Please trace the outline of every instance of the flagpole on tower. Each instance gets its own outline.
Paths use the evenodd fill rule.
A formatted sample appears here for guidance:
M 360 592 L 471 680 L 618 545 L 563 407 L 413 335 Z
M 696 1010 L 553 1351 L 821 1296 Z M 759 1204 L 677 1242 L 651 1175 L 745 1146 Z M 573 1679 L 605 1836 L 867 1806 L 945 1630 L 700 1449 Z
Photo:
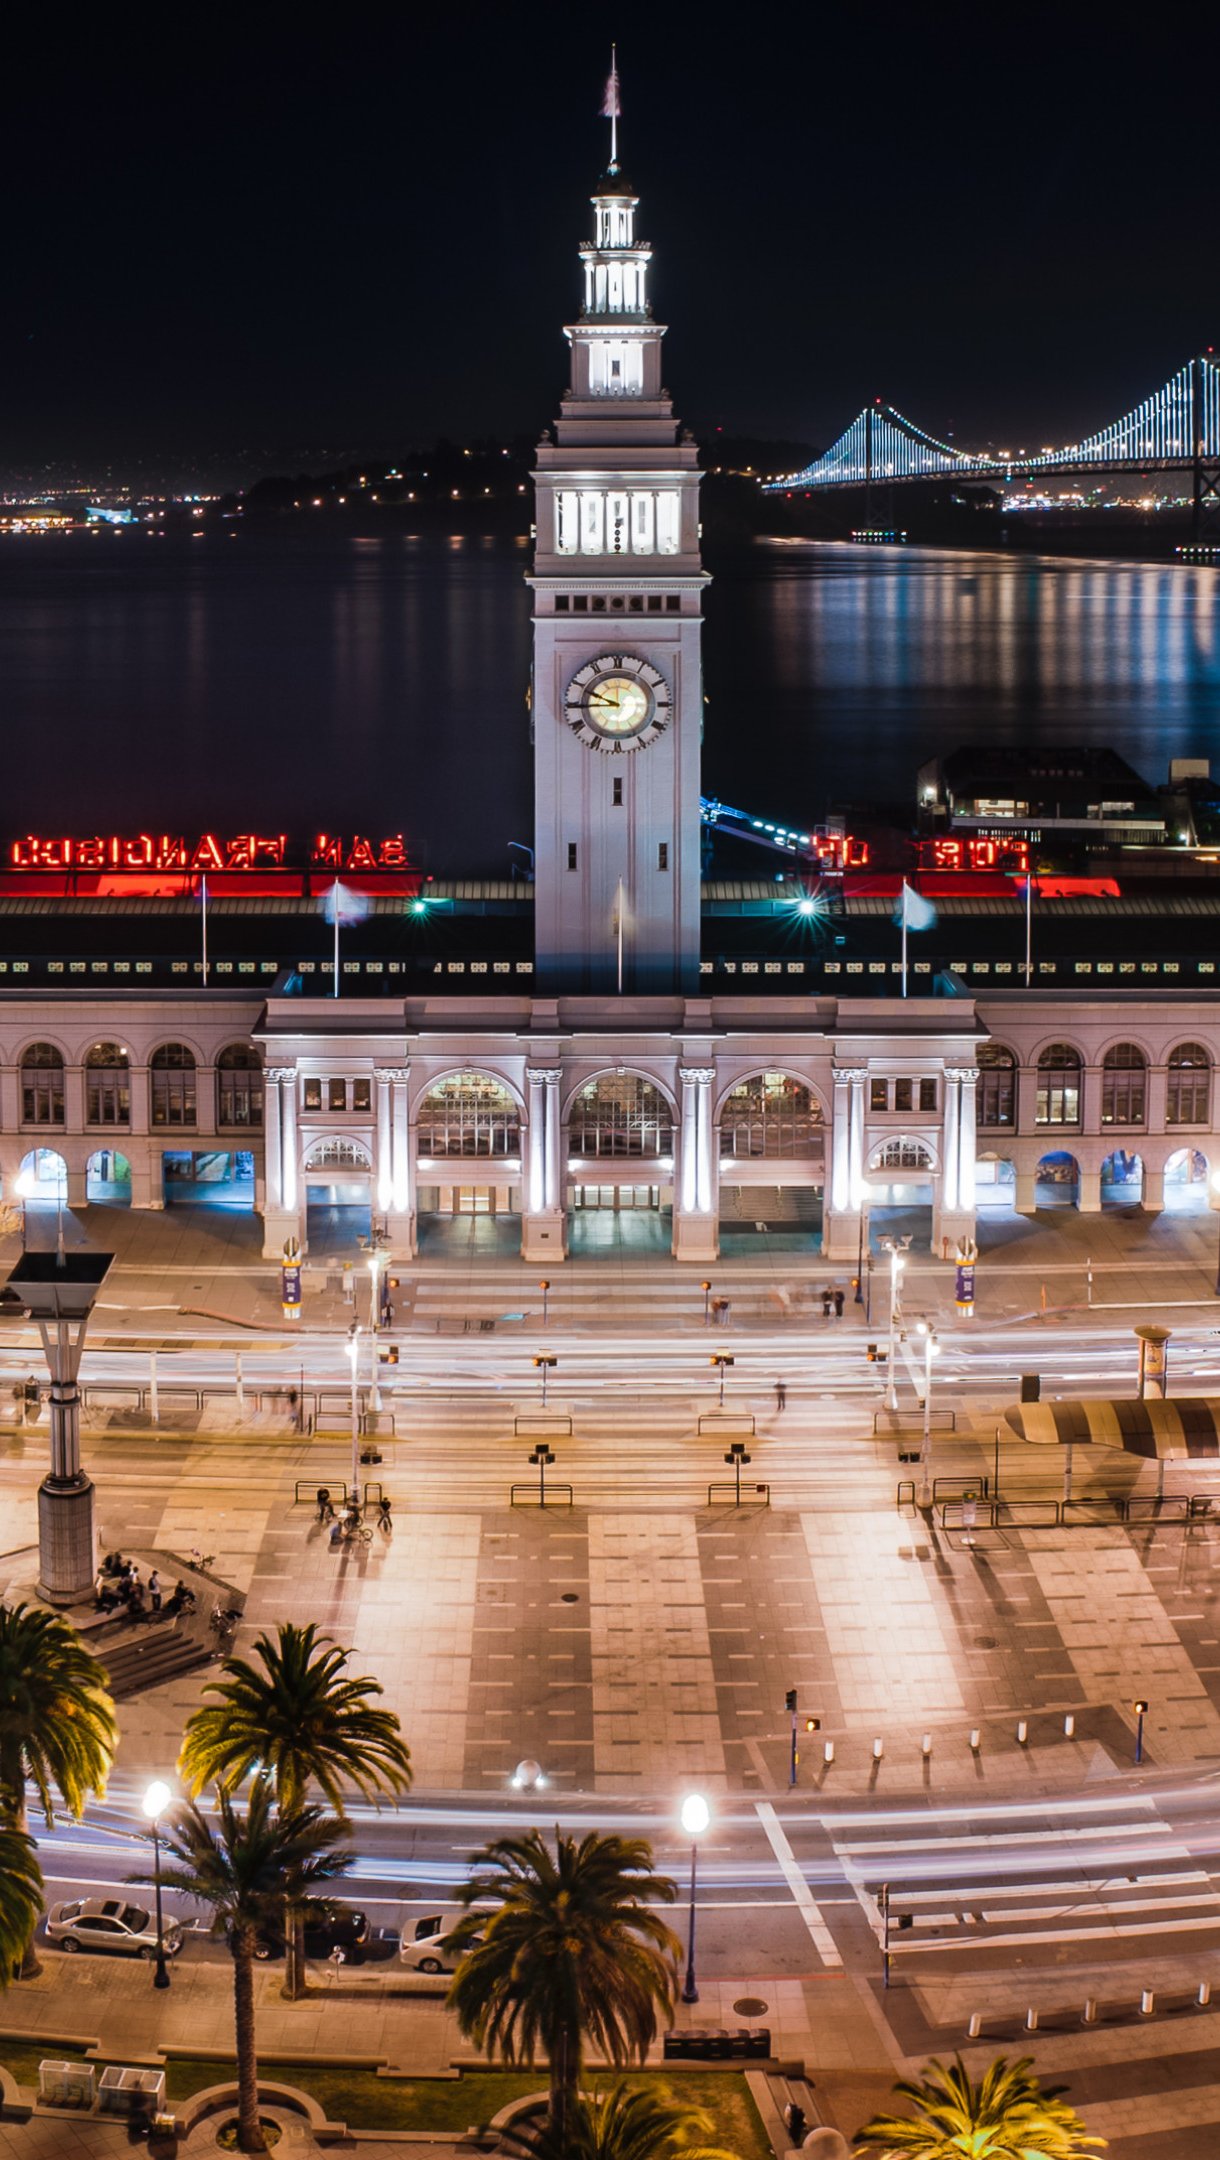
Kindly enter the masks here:
M 617 170 L 617 124 L 621 111 L 619 80 L 617 72 L 616 45 L 612 43 L 611 69 L 607 81 L 602 113 L 611 119 L 611 147 L 610 172 Z
M 334 890 L 334 943 L 333 966 L 333 996 L 338 998 L 340 991 L 340 930 L 341 908 L 341 887 L 336 879 Z

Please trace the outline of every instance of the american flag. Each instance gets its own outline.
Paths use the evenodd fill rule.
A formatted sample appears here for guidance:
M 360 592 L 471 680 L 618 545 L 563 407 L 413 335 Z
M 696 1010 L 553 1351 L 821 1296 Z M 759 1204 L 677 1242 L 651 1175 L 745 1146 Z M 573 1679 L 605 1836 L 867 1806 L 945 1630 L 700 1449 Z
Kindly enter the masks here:
M 606 84 L 603 105 L 601 109 L 602 116 L 616 119 L 621 116 L 620 88 L 616 60 L 612 50 L 612 65 Z

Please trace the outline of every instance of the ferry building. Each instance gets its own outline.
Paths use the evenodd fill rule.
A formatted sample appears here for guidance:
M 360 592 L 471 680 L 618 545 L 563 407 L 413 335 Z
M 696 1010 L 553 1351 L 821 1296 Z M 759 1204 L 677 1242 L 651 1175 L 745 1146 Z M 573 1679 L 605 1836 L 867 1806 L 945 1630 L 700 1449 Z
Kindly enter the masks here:
M 696 446 L 673 417 L 633 188 L 613 164 L 592 195 L 592 235 L 579 249 L 584 305 L 566 331 L 570 375 L 557 420 L 538 447 L 529 718 L 535 779 L 534 884 L 469 883 L 373 896 L 366 919 L 342 933 L 337 984 L 329 930 L 298 894 L 243 899 L 239 879 L 215 878 L 203 960 L 196 869 L 133 898 L 121 879 L 77 874 L 111 845 L 94 839 L 57 881 L 32 841 L 0 888 L 0 1182 L 5 1200 L 102 1200 L 151 1210 L 206 1199 L 256 1211 L 270 1259 L 292 1238 L 315 1255 L 382 1228 L 400 1260 L 445 1253 L 482 1217 L 481 1245 L 547 1267 L 616 1244 L 699 1268 L 769 1232 L 846 1270 L 884 1209 L 899 1208 L 918 1242 L 948 1256 L 984 1214 L 1056 1205 L 1206 1206 L 1216 1148 L 1216 902 L 1189 918 L 1166 902 L 1049 905 L 1027 980 L 1018 901 L 944 907 L 936 938 L 903 968 L 888 904 L 859 907 L 827 936 L 817 898 L 801 878 L 711 885 L 701 880 L 702 568 Z

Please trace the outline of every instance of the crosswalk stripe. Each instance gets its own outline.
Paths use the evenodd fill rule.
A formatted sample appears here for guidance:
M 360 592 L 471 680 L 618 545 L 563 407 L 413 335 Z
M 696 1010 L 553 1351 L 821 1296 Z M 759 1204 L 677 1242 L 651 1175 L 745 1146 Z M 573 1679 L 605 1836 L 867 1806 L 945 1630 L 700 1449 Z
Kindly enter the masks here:
M 755 1803 L 755 1811 L 770 1843 L 778 1863 L 815 1946 L 826 1965 L 841 1968 L 843 1960 L 795 1857 L 791 1846 L 772 1805 L 768 1802 L 760 1800 Z

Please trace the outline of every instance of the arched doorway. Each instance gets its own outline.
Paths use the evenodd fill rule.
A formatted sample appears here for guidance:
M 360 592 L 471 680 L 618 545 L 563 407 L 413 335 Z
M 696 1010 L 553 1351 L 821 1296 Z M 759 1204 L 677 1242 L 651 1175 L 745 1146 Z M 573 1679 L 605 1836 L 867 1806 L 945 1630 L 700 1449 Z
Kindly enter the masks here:
M 1143 1159 L 1139 1153 L 1119 1148 L 1112 1151 L 1102 1162 L 1100 1176 L 1100 1199 L 1102 1207 L 1141 1206 L 1143 1196 Z
M 1075 1157 L 1067 1151 L 1051 1151 L 1040 1160 L 1035 1171 L 1035 1208 L 1079 1207 L 1079 1167 Z
M 1208 1211 L 1210 1192 L 1209 1166 L 1207 1158 L 1198 1148 L 1178 1148 L 1167 1160 L 1164 1173 L 1164 1207 L 1167 1212 L 1202 1214 Z
M 306 1234 L 311 1253 L 343 1252 L 346 1256 L 358 1248 L 359 1238 L 370 1239 L 372 1232 L 372 1164 L 368 1150 L 360 1141 L 344 1136 L 316 1140 L 309 1146 L 301 1169 L 306 1199 Z
M 929 1147 L 922 1141 L 909 1135 L 891 1137 L 875 1148 L 868 1166 L 869 1240 L 875 1250 L 881 1236 L 909 1236 L 915 1249 L 930 1249 L 934 1195 L 934 1161 Z
M 761 1235 L 767 1237 L 773 1250 L 811 1252 L 821 1238 L 824 1171 L 824 1126 L 822 1106 L 807 1084 L 779 1069 L 760 1072 L 736 1083 L 722 1099 L 719 1115 L 720 1204 L 720 1246 L 722 1258 L 758 1248 Z
M 131 1166 L 126 1156 L 115 1149 L 101 1148 L 89 1157 L 86 1170 L 86 1199 L 90 1204 L 131 1207 Z
M 29 1206 L 64 1206 L 67 1201 L 67 1168 L 65 1160 L 57 1150 L 37 1146 L 22 1157 L 16 1182 L 17 1195 Z
M 521 1112 L 517 1099 L 502 1081 L 484 1072 L 470 1069 L 450 1074 L 434 1083 L 421 1098 L 416 1115 L 417 1231 L 419 1250 L 435 1257 L 464 1253 L 511 1258 L 520 1248 Z
M 572 1100 L 567 1123 L 569 1248 L 573 1256 L 606 1256 L 617 1252 L 641 1256 L 668 1253 L 671 1242 L 675 1121 L 672 1106 L 663 1091 L 642 1075 L 623 1071 L 603 1075 L 585 1084 Z

